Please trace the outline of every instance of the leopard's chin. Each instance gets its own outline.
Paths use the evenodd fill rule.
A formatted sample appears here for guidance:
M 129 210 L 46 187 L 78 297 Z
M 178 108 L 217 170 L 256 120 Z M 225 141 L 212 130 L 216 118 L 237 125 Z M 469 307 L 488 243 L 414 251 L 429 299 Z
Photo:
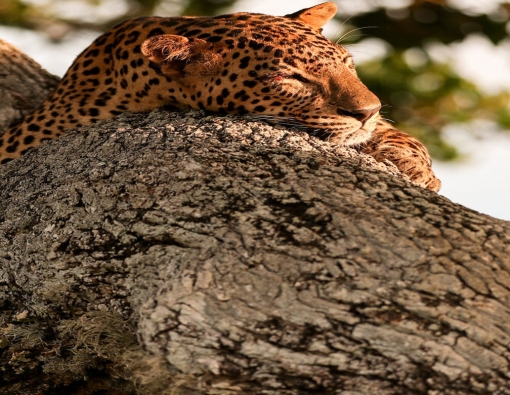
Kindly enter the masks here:
M 361 127 L 355 131 L 347 134 L 344 138 L 343 142 L 340 144 L 347 146 L 351 146 L 358 145 L 364 143 L 369 140 L 370 140 L 377 126 L 377 122 L 379 118 L 379 113 L 377 113 L 368 120 L 361 124 Z
M 353 132 L 347 133 L 343 132 L 338 134 L 334 134 L 327 140 L 332 143 L 344 146 L 352 146 L 357 145 L 363 143 L 367 141 L 371 138 L 373 133 L 373 129 L 361 128 Z

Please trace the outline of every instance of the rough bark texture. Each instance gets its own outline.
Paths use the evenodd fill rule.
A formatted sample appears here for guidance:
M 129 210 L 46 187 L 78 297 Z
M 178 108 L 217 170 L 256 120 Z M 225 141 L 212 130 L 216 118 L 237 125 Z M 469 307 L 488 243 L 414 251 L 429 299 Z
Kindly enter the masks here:
M 414 187 L 395 170 L 354 151 L 334 146 L 301 133 L 233 117 L 219 118 L 199 113 L 175 114 L 159 111 L 146 115 L 127 115 L 75 131 L 33 150 L 20 159 L 0 166 L 0 394 L 343 394 L 510 394 L 508 361 L 510 357 L 510 223 L 473 212 L 429 191 Z
M 35 108 L 39 106 L 59 82 L 59 78 L 45 71 L 35 62 L 10 44 L 0 39 L 0 135 L 11 125 L 18 120 L 32 112 Z

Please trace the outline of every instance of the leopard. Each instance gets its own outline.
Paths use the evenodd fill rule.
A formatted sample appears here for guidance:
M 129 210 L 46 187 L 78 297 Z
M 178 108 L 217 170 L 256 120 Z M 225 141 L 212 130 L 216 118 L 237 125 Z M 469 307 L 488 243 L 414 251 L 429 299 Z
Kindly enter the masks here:
M 242 12 L 217 16 L 139 17 L 122 22 L 100 36 L 77 57 L 55 89 L 38 109 L 0 136 L 0 163 L 4 164 L 23 155 L 46 140 L 53 140 L 72 129 L 127 112 L 144 113 L 163 107 L 178 111 L 192 109 L 221 114 L 247 115 L 269 122 L 296 126 L 334 144 L 353 147 L 380 162 L 390 161 L 416 185 L 437 192 L 442 184 L 431 169 L 430 155 L 422 143 L 383 120 L 380 114 L 381 102 L 358 78 L 352 55 L 345 47 L 326 38 L 322 33 L 324 25 L 337 14 L 337 6 L 332 2 L 326 2 L 282 16 Z

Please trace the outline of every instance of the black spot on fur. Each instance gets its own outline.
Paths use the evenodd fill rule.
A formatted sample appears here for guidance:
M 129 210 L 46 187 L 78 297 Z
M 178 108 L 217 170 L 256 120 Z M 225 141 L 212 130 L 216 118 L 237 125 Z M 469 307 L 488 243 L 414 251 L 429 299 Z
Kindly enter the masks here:
M 223 37 L 221 36 L 214 36 L 207 38 L 207 41 L 213 43 L 219 42 L 223 40 Z
M 203 31 L 200 29 L 193 29 L 195 30 L 191 30 L 185 33 L 186 37 L 189 37 L 200 34 Z
M 244 32 L 243 31 L 242 29 L 241 29 L 235 29 L 231 31 L 226 35 L 229 37 L 237 37 Z
M 89 50 L 85 55 L 84 57 L 86 58 L 91 57 L 96 57 L 98 56 L 100 51 L 96 47 L 96 49 Z
M 294 67 L 296 67 L 297 66 L 295 61 L 294 60 L 294 59 L 287 57 L 286 57 L 283 59 L 284 63 L 288 64 Z
M 213 30 L 213 33 L 220 35 L 222 35 L 228 32 L 231 29 L 225 28 L 220 28 Z
M 130 32 L 127 36 L 128 38 L 124 43 L 124 45 L 128 46 L 136 41 L 140 35 L 140 32 L 135 30 L 135 31 Z
M 5 152 L 12 153 L 16 152 L 16 150 L 19 144 L 19 142 L 15 141 L 17 142 L 15 142 L 7 147 Z
M 31 144 L 35 139 L 36 138 L 32 135 L 29 135 L 24 138 L 23 143 L 27 145 Z
M 249 47 L 255 50 L 259 50 L 263 48 L 264 46 L 264 44 L 253 40 L 250 40 L 249 43 Z
M 250 97 L 247 95 L 245 90 L 242 90 L 234 94 L 234 98 L 236 99 L 240 99 L 242 101 L 247 101 Z
M 166 20 L 161 20 L 160 24 L 166 27 L 172 27 L 178 25 L 180 23 L 179 20 L 175 19 L 164 19 Z
M 240 60 L 239 68 L 243 69 L 247 68 L 250 60 L 250 56 L 246 56 Z
M 152 36 L 162 35 L 166 33 L 160 28 L 156 28 L 152 30 L 151 30 L 147 36 L 147 38 L 154 37 Z
M 96 75 L 100 73 L 100 68 L 96 66 L 96 67 L 91 68 L 93 69 L 85 70 L 83 71 L 83 75 L 87 76 L 92 75 Z

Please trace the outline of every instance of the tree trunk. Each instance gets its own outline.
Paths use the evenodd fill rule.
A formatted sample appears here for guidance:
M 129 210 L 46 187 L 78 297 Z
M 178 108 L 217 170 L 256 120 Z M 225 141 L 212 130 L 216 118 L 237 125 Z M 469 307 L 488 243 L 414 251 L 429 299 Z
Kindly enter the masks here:
M 247 118 L 207 116 L 199 111 L 182 114 L 157 111 L 147 115 L 125 115 L 68 133 L 56 141 L 48 142 L 0 169 L 0 393 L 12 394 L 286 394 L 510 394 L 508 361 L 510 337 L 510 223 L 476 213 L 432 192 L 413 186 L 397 171 L 353 150 L 337 147 L 303 133 L 251 121 Z

